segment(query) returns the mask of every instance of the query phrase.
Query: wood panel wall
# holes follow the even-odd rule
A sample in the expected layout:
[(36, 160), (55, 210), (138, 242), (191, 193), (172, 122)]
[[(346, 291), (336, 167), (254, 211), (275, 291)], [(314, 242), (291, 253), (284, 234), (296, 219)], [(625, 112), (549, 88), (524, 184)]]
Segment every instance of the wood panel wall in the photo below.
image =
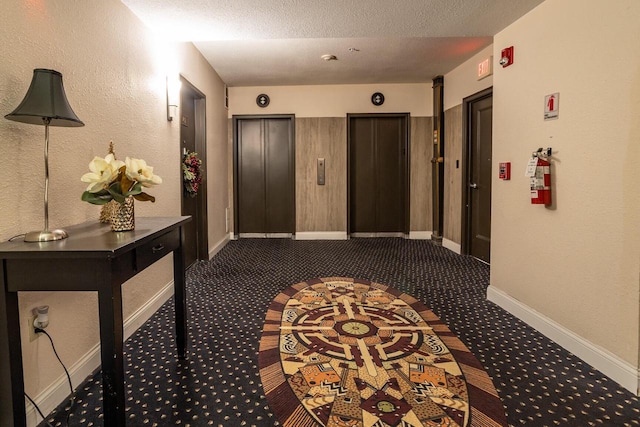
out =
[[(346, 133), (347, 125), (345, 117), (327, 117), (325, 118), (297, 118), (295, 123), (296, 141), (296, 232), (306, 232), (347, 231), (347, 138)], [(325, 185), (317, 185), (317, 158), (325, 158)]]
[(228, 200), (227, 204), (228, 210), (228, 218), (225, 219), (228, 221), (228, 232), (233, 233), (235, 232), (234, 227), (234, 200), (235, 196), (234, 191), (234, 175), (235, 171), (234, 158), (233, 124), (233, 121), (230, 117), (227, 122), (228, 146)]
[(462, 191), (462, 128), (463, 124), (462, 117), (462, 105), (461, 104), (445, 111), (445, 133), (444, 138), (445, 149), (444, 172), (445, 176), (444, 181), (444, 212), (443, 237), (458, 244), (461, 244)]
[(411, 157), (410, 166), (410, 231), (432, 231), (432, 168), (431, 159), (433, 156), (433, 145), (432, 141), (433, 127), (433, 121), (432, 117), (410, 117), (410, 153)]

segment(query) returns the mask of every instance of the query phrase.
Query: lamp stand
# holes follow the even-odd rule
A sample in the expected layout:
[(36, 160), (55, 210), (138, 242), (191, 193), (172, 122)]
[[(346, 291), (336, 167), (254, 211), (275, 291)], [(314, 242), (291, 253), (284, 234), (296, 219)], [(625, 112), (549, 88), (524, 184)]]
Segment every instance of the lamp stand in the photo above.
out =
[(26, 242), (43, 242), (61, 240), (68, 237), (68, 233), (61, 229), (49, 230), (48, 221), (48, 193), (49, 179), (48, 156), (49, 134), (49, 124), (51, 120), (50, 118), (43, 118), (45, 129), (45, 144), (44, 151), (45, 173), (44, 205), (44, 230), (40, 231), (33, 231), (26, 234), (24, 240)]

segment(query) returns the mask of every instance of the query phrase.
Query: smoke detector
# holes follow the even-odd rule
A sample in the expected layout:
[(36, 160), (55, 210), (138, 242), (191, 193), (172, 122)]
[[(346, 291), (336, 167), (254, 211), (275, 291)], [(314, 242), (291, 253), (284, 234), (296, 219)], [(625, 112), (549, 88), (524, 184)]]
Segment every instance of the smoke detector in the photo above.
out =
[(337, 59), (338, 58), (334, 55), (330, 54), (324, 54), (326, 55), (322, 55), (321, 58), (322, 59), (328, 62), (329, 61), (336, 61)]

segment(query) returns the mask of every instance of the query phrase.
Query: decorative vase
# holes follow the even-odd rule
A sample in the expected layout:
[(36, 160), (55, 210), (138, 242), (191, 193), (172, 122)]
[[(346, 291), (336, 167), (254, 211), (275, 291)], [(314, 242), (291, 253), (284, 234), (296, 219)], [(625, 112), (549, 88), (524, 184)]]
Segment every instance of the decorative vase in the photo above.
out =
[(115, 203), (112, 208), (111, 223), (111, 230), (116, 232), (123, 231), (130, 231), (135, 229), (134, 200), (132, 196), (125, 197), (124, 203)]
[(107, 203), (103, 205), (102, 206), (100, 213), (99, 220), (101, 223), (107, 224), (111, 222), (112, 213), (114, 206), (118, 203), (113, 200), (112, 200)]

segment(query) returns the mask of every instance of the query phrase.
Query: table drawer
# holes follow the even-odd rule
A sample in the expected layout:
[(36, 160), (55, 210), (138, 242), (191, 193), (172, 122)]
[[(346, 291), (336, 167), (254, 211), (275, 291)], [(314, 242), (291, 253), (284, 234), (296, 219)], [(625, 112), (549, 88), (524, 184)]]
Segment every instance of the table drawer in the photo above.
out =
[(158, 260), (176, 249), (180, 246), (180, 229), (177, 228), (167, 233), (160, 236), (147, 243), (136, 248), (136, 265), (137, 271), (141, 271)]

